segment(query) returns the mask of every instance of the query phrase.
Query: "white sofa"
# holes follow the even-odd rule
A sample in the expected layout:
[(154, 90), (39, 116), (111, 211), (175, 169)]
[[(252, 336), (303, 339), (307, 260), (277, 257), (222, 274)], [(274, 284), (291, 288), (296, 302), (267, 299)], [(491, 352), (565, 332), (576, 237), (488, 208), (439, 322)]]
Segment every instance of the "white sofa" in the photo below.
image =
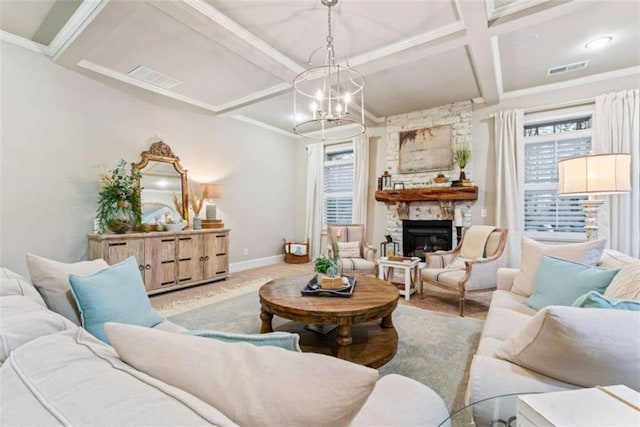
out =
[[(518, 334), (535, 314), (535, 310), (522, 303), (527, 298), (511, 291), (516, 276), (520, 270), (508, 268), (498, 269), (497, 288), (493, 295), (477, 350), (472, 362), (467, 393), (467, 403), (473, 403), (499, 395), (538, 392), (549, 392), (580, 388), (579, 386), (552, 378), (538, 373), (497, 357), (495, 352), (507, 338)], [(473, 406), (473, 416), (478, 426), (490, 425), (490, 420), (498, 418), (507, 419), (509, 413), (514, 414), (516, 398), (502, 399), (499, 408), (490, 403)], [(598, 266), (608, 268), (619, 268), (631, 262), (638, 262), (638, 260), (612, 250), (606, 250)]]
[[(63, 317), (49, 310), (36, 290), (27, 279), (5, 269), (0, 269), (0, 376), (0, 393), (2, 397), (0, 416), (3, 425), (198, 425), (237, 425), (234, 421), (213, 407), (185, 391), (167, 384), (124, 363), (113, 349)], [(431, 389), (411, 379), (398, 375), (387, 375), (379, 379), (364, 405), (350, 425), (436, 425), (448, 416), (443, 400)], [(163, 322), (155, 328), (179, 333), (185, 329), (169, 322)]]

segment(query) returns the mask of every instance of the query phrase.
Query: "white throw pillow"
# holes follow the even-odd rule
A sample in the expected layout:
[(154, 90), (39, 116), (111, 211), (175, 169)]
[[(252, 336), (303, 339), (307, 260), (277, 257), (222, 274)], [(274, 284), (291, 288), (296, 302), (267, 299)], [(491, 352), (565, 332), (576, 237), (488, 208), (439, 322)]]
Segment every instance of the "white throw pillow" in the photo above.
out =
[(636, 300), (640, 300), (640, 260), (623, 266), (613, 279), (605, 291), (604, 296), (611, 299)]
[(0, 296), (16, 295), (29, 297), (42, 306), (46, 308), (46, 304), (39, 293), (33, 285), (25, 279), (15, 279), (0, 277)]
[(109, 266), (104, 259), (100, 259), (67, 264), (31, 254), (27, 254), (27, 264), (32, 282), (44, 299), (49, 309), (65, 317), (73, 322), (77, 325), (81, 325), (80, 314), (68, 283), (68, 274), (85, 275), (90, 275)]
[(247, 343), (228, 343), (205, 338), (171, 333), (135, 326), (112, 323), (106, 323), (105, 329), (113, 347), (124, 362), (166, 383), (188, 392), (213, 406), (239, 425), (254, 426), (347, 426), (362, 407), (375, 386), (379, 374), (376, 370), (327, 356), (310, 353), (299, 353), (271, 346), (258, 347)]
[(558, 380), (585, 387), (624, 384), (636, 390), (640, 388), (640, 312), (621, 310), (556, 306), (549, 306), (539, 311), (517, 334), (506, 339), (496, 350), (497, 357)]
[(339, 257), (344, 258), (361, 258), (360, 251), (360, 242), (356, 241), (357, 242), (338, 242)]
[(534, 292), (534, 277), (543, 255), (549, 255), (555, 257), (590, 265), (597, 265), (602, 256), (606, 242), (606, 239), (585, 242), (581, 243), (557, 245), (546, 245), (523, 236), (521, 243), (521, 261), (520, 272), (514, 277), (512, 292), (519, 295), (527, 297), (531, 296)]

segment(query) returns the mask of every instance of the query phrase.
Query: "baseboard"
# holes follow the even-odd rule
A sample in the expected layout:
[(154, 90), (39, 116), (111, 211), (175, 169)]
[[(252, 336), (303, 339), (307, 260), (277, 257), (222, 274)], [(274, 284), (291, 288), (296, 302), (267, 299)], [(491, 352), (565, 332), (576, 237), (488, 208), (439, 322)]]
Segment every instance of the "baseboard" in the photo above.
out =
[(283, 255), (275, 255), (272, 256), (261, 258), (245, 261), (230, 263), (229, 268), (230, 273), (234, 273), (260, 267), (276, 264), (283, 262)]

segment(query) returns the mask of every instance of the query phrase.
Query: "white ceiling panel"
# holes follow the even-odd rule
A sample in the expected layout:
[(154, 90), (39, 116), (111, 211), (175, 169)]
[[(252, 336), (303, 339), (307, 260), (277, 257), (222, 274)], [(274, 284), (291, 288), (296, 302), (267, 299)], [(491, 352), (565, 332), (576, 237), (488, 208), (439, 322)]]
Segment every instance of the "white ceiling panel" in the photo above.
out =
[[(503, 77), (504, 91), (510, 91), (558, 82), (640, 65), (640, 1), (593, 2), (586, 8), (577, 13), (552, 20), (503, 35), (498, 38)], [(547, 77), (547, 70), (552, 67), (581, 62), (589, 59), (590, 63), (586, 69)], [(597, 37), (607, 35), (614, 39), (609, 45), (601, 49), (589, 50), (584, 47), (587, 42)]]
[[(402, 40), (438, 29), (457, 20), (456, 12), (453, 1), (446, 0), (434, 1), (384, 1), (340, 0), (332, 11), (334, 46), (349, 58)], [(211, 5), (286, 55), (302, 64), (306, 63), (311, 52), (318, 47), (326, 45), (327, 27), (327, 8), (321, 5), (320, 0), (251, 0), (205, 0)]]
[(83, 0), (0, 0), (0, 29), (24, 38), (47, 46), (54, 38), (81, 4)]
[(175, 93), (196, 99), (209, 104), (219, 105), (281, 83), (281, 81), (242, 57), (230, 51), (220, 44), (223, 40), (213, 41), (179, 22), (151, 5), (141, 2), (136, 10), (123, 22), (119, 24), (109, 36), (99, 42), (85, 57), (88, 61), (124, 74), (142, 65), (179, 80), (184, 83), (171, 89)]
[(379, 117), (393, 115), (471, 99), (480, 96), (476, 83), (473, 71), (465, 49), (461, 48), (429, 57), (421, 60), (406, 64), (401, 67), (372, 74), (365, 77), (365, 103), (370, 111)]
[(284, 130), (292, 132), (294, 122), (293, 117), (293, 92), (289, 91), (281, 95), (269, 99), (243, 108), (232, 113), (235, 114), (240, 114), (256, 120)]

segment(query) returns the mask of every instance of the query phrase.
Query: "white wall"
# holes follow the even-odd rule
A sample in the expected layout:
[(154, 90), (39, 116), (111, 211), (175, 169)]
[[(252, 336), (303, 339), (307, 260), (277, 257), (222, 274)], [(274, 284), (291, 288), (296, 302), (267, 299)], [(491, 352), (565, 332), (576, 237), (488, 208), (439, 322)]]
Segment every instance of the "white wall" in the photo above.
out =
[[(220, 182), (223, 187), (223, 198), (217, 202), (220, 216), (231, 230), (230, 239), (230, 259), (232, 263), (281, 254), (282, 238), (294, 236), (296, 220), (294, 165), (296, 161), (294, 139), (230, 119), (214, 117), (209, 113), (176, 102), (149, 96), (137, 89), (133, 90), (111, 82), (101, 82), (57, 65), (44, 56), (3, 42), (0, 46), (0, 58), (2, 63), (0, 173), (0, 265), (26, 274), (25, 253), (30, 252), (66, 262), (85, 259), (87, 254), (87, 234), (91, 233), (99, 186), (97, 171), (102, 166), (111, 169), (120, 157), (130, 162), (139, 161), (141, 152), (158, 138), (170, 145), (188, 172), (189, 179)], [(248, 248), (249, 256), (243, 256), (243, 248)]]

